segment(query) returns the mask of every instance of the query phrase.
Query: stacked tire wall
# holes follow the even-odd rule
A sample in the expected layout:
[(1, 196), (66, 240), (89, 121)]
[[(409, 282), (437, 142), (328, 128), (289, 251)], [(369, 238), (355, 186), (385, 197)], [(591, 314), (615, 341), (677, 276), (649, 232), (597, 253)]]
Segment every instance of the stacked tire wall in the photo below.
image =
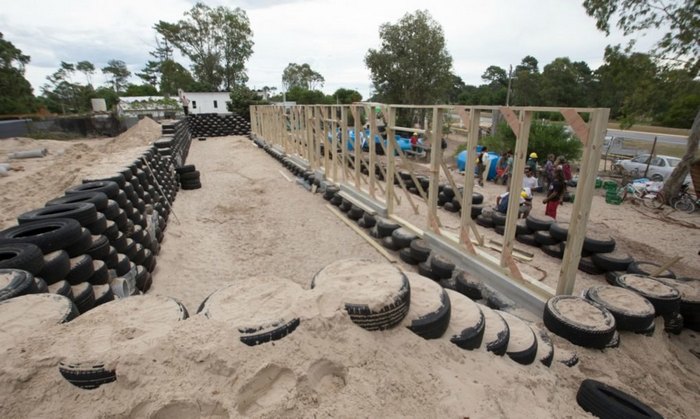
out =
[(192, 136), (199, 137), (208, 137), (237, 135), (250, 135), (250, 122), (241, 116), (234, 114), (195, 114), (189, 115), (187, 119), (190, 132)]
[(84, 313), (97, 305), (113, 300), (147, 292), (151, 285), (151, 278), (174, 200), (179, 188), (175, 170), (184, 164), (192, 140), (185, 120), (161, 127), (164, 135), (152, 145), (135, 151), (133, 159), (105, 169), (96, 175), (83, 178), (82, 183), (68, 188), (63, 196), (47, 201), (46, 206), (18, 215), (18, 225), (0, 232), (0, 269), (4, 269), (15, 280), (0, 291), (0, 301), (26, 294), (46, 292), (62, 295), (73, 301), (79, 313)]

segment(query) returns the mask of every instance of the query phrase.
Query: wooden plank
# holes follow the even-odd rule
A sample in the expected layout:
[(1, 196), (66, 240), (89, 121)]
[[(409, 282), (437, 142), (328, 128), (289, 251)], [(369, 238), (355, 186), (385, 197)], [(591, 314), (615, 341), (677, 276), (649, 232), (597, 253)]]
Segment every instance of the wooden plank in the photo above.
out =
[[(479, 109), (471, 108), (470, 113), (470, 119), (468, 124), (469, 128), (469, 133), (467, 139), (467, 157), (465, 163), (465, 173), (462, 202), (464, 204), (465, 197), (469, 197), (470, 201), (474, 191), (474, 173), (476, 154), (476, 150), (479, 134), (479, 126), (481, 114)], [(462, 211), (461, 214), (459, 239), (461, 245), (468, 247), (469, 229), (471, 229), (477, 239), (478, 243), (483, 246), (483, 238), (480, 234), (475, 224), (471, 218), (470, 212)]]
[[(376, 179), (375, 172), (376, 163), (375, 136), (377, 132), (376, 114), (371, 107), (367, 107), (366, 111), (369, 121), (369, 138), (367, 139), (369, 151), (369, 168), (368, 168), (370, 184), (369, 185), (369, 194), (371, 197), (376, 199), (375, 189)], [(381, 168), (383, 176), (385, 174)], [(386, 179), (385, 175), (384, 179)]]
[[(436, 233), (440, 234), (439, 227), (435, 221), (437, 218), (437, 206), (439, 183), (439, 179), (440, 163), (442, 159), (442, 150), (439, 146), (439, 150), (435, 150), (431, 155), (430, 168), (430, 173), (429, 196), (427, 201), (428, 205), (428, 216), (427, 220), (428, 224)], [(435, 128), (436, 124), (440, 124), (440, 113), (435, 110), (433, 113), (431, 147), (436, 144), (438, 132)]]
[(567, 109), (562, 109), (561, 112), (567, 122), (571, 127), (576, 134), (580, 141), (586, 146), (589, 136), (587, 124), (575, 110), (569, 108)]
[(526, 163), (530, 129), (532, 117), (532, 112), (526, 111), (521, 111), (517, 126), (521, 129), (516, 133), (516, 146), (513, 157), (513, 169), (511, 175), (509, 190), (509, 197), (506, 218), (506, 226), (504, 234), (504, 242), (501, 262), (501, 266), (509, 268), (515, 277), (522, 276), (519, 272), (515, 273), (517, 267), (512, 261), (511, 255), (515, 240), (516, 224), (518, 218), (520, 194), (522, 190), (522, 182), (524, 175), (524, 170)]
[(664, 270), (668, 269), (673, 265), (675, 264), (683, 258), (682, 256), (676, 256), (670, 260), (659, 267), (654, 271), (652, 272), (650, 276), (655, 277), (659, 276)]
[(368, 235), (361, 229), (351, 220), (346, 217), (338, 210), (330, 204), (326, 204), (326, 208), (337, 217), (342, 221), (376, 250), (390, 262), (395, 263), (397, 262), (396, 258), (392, 255), (384, 248), (380, 245), (372, 238)]
[[(355, 185), (358, 190), (361, 186), (361, 162), (364, 162), (364, 159), (361, 154), (361, 143), (360, 139), (361, 127), (360, 108), (354, 105), (350, 108), (352, 113), (353, 117), (354, 126), (353, 127), (355, 139), (353, 145), (355, 168), (354, 175)], [(373, 175), (375, 173), (370, 173)], [(349, 134), (348, 137), (349, 140)]]
[(391, 127), (395, 130), (399, 130), (413, 132), (424, 134), (428, 132), (424, 129), (416, 128), (412, 128), (397, 126), (393, 126), (395, 127)]
[[(394, 178), (396, 174), (395, 172), (394, 147), (394, 141), (388, 140), (385, 154), (387, 157), (387, 165), (386, 190), (387, 197), (386, 200), (386, 206), (388, 214), (391, 215), (394, 211)], [(394, 131), (390, 127), (394, 125), (395, 113), (395, 109), (388, 107), (383, 107), (382, 111), (384, 115), (388, 115), (388, 126), (386, 130), (387, 136), (388, 139), (394, 139)], [(384, 147), (381, 140), (380, 145)]]
[(571, 214), (566, 248), (563, 256), (556, 294), (572, 294), (574, 286), (587, 223), (590, 213), (595, 182), (601, 156), (603, 140), (607, 129), (607, 123), (610, 111), (609, 109), (598, 109), (590, 115), (588, 138), (581, 163), (581, 168), (575, 194), (576, 198)]
[(501, 107), (499, 110), (514, 133), (517, 133), (521, 131), (520, 122), (511, 107)]

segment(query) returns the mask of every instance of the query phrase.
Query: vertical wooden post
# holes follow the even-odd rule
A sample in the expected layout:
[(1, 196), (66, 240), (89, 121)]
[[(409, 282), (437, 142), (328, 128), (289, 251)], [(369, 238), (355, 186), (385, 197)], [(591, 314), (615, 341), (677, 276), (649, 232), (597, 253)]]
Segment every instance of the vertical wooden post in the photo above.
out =
[[(471, 201), (474, 189), (474, 174), (476, 154), (476, 149), (479, 137), (480, 121), (481, 111), (473, 106), (470, 110), (469, 129), (467, 141), (464, 178), (463, 199), (467, 199)], [(468, 247), (470, 242), (468, 231), (471, 221), (471, 214), (463, 210), (461, 214), (460, 233), (460, 243)]]
[[(437, 206), (439, 183), (439, 176), (442, 159), (442, 149), (441, 145), (442, 129), (442, 110), (438, 107), (433, 107), (432, 134), (430, 137), (431, 152), (430, 173), (430, 184), (428, 194), (428, 204), (427, 225), (436, 233), (440, 234), (438, 223), (437, 210)], [(425, 128), (427, 133), (427, 115)]]
[(318, 168), (323, 167), (324, 175), (327, 176), (326, 171), (327, 169), (325, 165), (325, 154), (323, 157), (324, 159), (322, 163), (321, 149), (321, 145), (324, 140), (323, 123), (323, 108), (320, 106), (314, 106), (315, 111), (314, 113), (316, 125), (316, 133), (314, 137), (315, 154), (318, 161)]
[(374, 138), (377, 133), (377, 125), (375, 109), (373, 105), (367, 105), (367, 111), (370, 125), (369, 130), (369, 135), (367, 139), (369, 148), (369, 193), (372, 198), (376, 198), (375, 192), (376, 180), (376, 176), (375, 172), (376, 168), (376, 146)]
[(395, 158), (394, 154), (395, 146), (395, 129), (394, 131), (396, 109), (393, 107), (388, 105), (383, 108), (383, 112), (387, 126), (386, 125), (387, 143), (386, 150), (387, 166), (386, 189), (386, 204), (388, 216), (392, 215), (394, 211), (394, 197), (395, 193), (394, 189), (395, 169)]
[(581, 171), (577, 185), (574, 206), (571, 213), (566, 249), (563, 256), (560, 274), (556, 292), (557, 295), (566, 294), (571, 294), (573, 290), (587, 224), (590, 213), (592, 198), (602, 150), (602, 146), (610, 111), (609, 109), (595, 109), (589, 116), (589, 130), (581, 164)]
[(348, 164), (347, 153), (349, 152), (348, 147), (349, 137), (347, 119), (347, 111), (348, 107), (345, 105), (341, 105), (341, 145), (340, 143), (341, 151), (341, 163), (343, 178), (343, 182), (348, 182), (347, 178)]
[[(353, 125), (354, 134), (353, 151), (355, 164), (354, 165), (354, 180), (356, 189), (361, 190), (361, 166), (363, 158), (361, 152), (360, 134), (361, 128), (361, 108), (357, 105), (352, 105), (351, 109), (353, 117), (354, 127)], [(349, 134), (348, 139), (349, 141)]]
[(338, 168), (338, 132), (337, 113), (338, 109), (337, 106), (330, 106), (330, 118), (332, 121), (330, 125), (331, 127), (331, 138), (329, 146), (330, 148), (330, 153), (332, 168), (332, 174), (334, 183), (339, 181), (337, 172)]
[(514, 162), (512, 172), (510, 177), (509, 196), (506, 220), (506, 228), (504, 234), (504, 242), (500, 262), (502, 267), (507, 267), (515, 277), (522, 278), (522, 276), (517, 268), (512, 257), (512, 253), (515, 235), (522, 188), (522, 182), (527, 154), (527, 148), (529, 140), (529, 134), (532, 118), (532, 111), (521, 110), (519, 117), (519, 129), (516, 133), (516, 147), (513, 158)]

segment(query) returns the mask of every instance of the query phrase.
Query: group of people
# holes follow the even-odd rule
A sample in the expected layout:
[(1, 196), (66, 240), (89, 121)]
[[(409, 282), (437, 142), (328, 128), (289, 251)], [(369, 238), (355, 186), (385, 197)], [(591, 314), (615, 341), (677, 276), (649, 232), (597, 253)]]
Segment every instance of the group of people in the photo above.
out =
[[(556, 219), (557, 210), (565, 195), (567, 182), (571, 180), (571, 167), (563, 156), (556, 157), (551, 153), (542, 169), (543, 179), (546, 185), (540, 185), (537, 175), (537, 162), (538, 156), (536, 152), (531, 152), (527, 161), (522, 182), (522, 190), (519, 197), (519, 206), (518, 215), (520, 219), (528, 216), (532, 208), (533, 192), (545, 192), (546, 196), (543, 200), (546, 215)], [(505, 151), (499, 158), (496, 169), (496, 183), (502, 182), (507, 185), (513, 168), (513, 155), (512, 151)], [(499, 212), (506, 213), (509, 200), (509, 191), (498, 196), (496, 200), (496, 208)], [(483, 161), (483, 154), (488, 150), (484, 147), (478, 157), (477, 166), (478, 170), (477, 175), (479, 184), (483, 187), (483, 172), (485, 168)]]

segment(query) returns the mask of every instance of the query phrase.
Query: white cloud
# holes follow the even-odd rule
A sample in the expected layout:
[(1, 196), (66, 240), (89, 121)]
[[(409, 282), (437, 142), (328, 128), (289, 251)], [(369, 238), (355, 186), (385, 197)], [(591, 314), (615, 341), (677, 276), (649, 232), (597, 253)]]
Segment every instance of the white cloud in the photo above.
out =
[[(453, 70), (469, 84), (481, 84), (480, 76), (488, 65), (517, 65), (526, 54), (536, 56), (542, 67), (556, 57), (567, 56), (576, 61), (585, 60), (593, 69), (601, 64), (605, 45), (624, 42), (619, 33), (607, 38), (595, 28), (594, 20), (586, 15), (580, 1), (545, 0), (441, 1), (426, 2), (421, 0), (388, 1), (300, 0), (243, 0), (235, 4), (248, 12), (254, 34), (254, 53), (247, 65), (251, 86), (281, 86), (281, 73), (289, 62), (308, 63), (326, 78), (324, 89), (328, 94), (339, 87), (355, 88), (366, 96), (370, 86), (369, 72), (363, 63), (367, 49), (379, 47), (379, 26), (386, 22), (394, 23), (405, 14), (420, 9), (427, 9), (444, 30), (448, 49), (454, 59)], [(60, 1), (34, 0), (28, 8), (26, 2), (5, 2), (0, 20), (0, 27), (6, 38), (33, 58), (26, 75), (37, 91), (62, 60), (70, 62), (89, 60), (101, 68), (110, 59), (122, 59), (132, 72), (139, 71), (149, 58), (148, 51), (153, 49), (154, 32), (152, 28), (157, 21), (177, 21), (195, 2), (185, 0), (121, 1), (117, 2), (68, 0)], [(653, 43), (653, 39), (641, 39), (637, 48), (646, 52)], [(233, 7), (229, 1), (207, 1), (210, 6), (222, 5)], [(99, 83), (104, 80), (99, 71), (94, 80)]]

